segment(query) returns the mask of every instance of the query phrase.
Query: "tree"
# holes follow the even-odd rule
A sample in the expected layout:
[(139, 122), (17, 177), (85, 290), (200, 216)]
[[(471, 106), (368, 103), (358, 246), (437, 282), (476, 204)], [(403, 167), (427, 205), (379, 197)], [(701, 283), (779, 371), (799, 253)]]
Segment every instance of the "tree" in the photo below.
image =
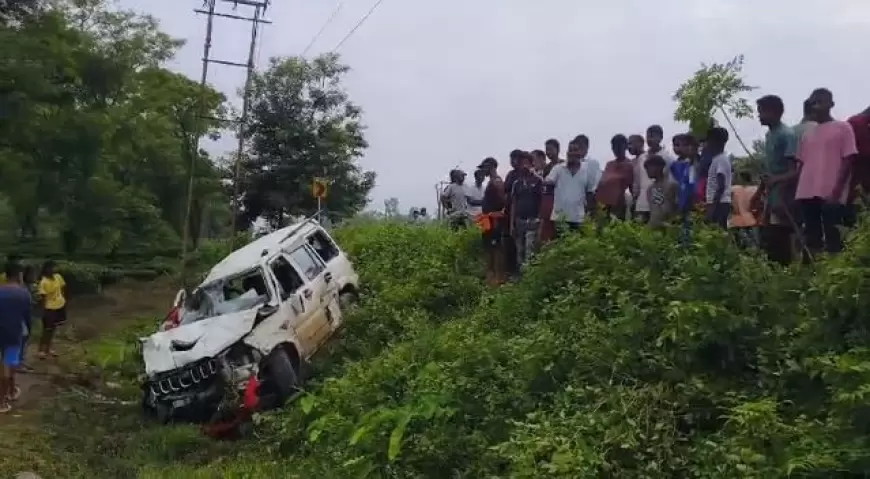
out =
[[(703, 138), (710, 127), (717, 125), (713, 116), (717, 113), (721, 113), (728, 124), (734, 129), (731, 123), (731, 115), (735, 118), (752, 118), (754, 110), (742, 95), (756, 88), (745, 83), (742, 77), (743, 56), (739, 55), (728, 62), (723, 64), (702, 65), (691, 78), (681, 85), (673, 96), (678, 105), (674, 115), (675, 120), (689, 123), (690, 131), (699, 138)], [(743, 143), (735, 131), (738, 140)]]
[(269, 69), (253, 76), (250, 93), (250, 122), (244, 133), (249, 146), (242, 160), (238, 200), (242, 206), (238, 223), (239, 228), (248, 228), (257, 217), (265, 217), (274, 227), (281, 226), (289, 216), (308, 216), (317, 210), (317, 202), (310, 192), (314, 177), (325, 177), (329, 183), (328, 194), (322, 206), (329, 217), (334, 220), (352, 216), (366, 206), (368, 194), (374, 185), (375, 173), (362, 170), (357, 163), (367, 145), (363, 133), (360, 108), (351, 102), (341, 84), (342, 77), (349, 71), (348, 67), (339, 63), (337, 55), (329, 54), (310, 60), (295, 57), (271, 59)]
[(25, 18), (14, 26), (0, 25), (0, 121), (0, 192), (13, 210), (19, 234), (34, 237), (40, 235), (43, 222), (62, 238), (63, 251), (71, 256), (83, 248), (96, 254), (115, 254), (124, 249), (141, 254), (156, 245), (177, 246), (183, 220), (187, 184), (192, 154), (197, 174), (197, 200), (194, 219), (204, 218), (211, 202), (228, 209), (220, 172), (204, 152), (193, 151), (196, 137), (217, 132), (218, 123), (208, 118), (222, 115), (225, 97), (211, 89), (202, 90), (196, 82), (160, 67), (181, 43), (161, 32), (151, 17), (109, 9), (100, 0), (76, 0)]

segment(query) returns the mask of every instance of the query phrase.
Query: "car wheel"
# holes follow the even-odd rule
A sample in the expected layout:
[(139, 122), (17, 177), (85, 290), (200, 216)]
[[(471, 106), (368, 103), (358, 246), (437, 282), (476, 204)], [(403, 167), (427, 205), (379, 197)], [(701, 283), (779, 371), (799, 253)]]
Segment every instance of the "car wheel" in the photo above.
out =
[(349, 311), (358, 301), (358, 296), (356, 293), (348, 291), (340, 294), (339, 297), (339, 305), (343, 313), (344, 312)]
[(281, 347), (277, 347), (272, 353), (267, 360), (267, 378), (272, 384), (272, 389), (275, 393), (278, 407), (282, 405), (295, 394), (300, 391), (299, 384), (299, 378), (287, 351)]

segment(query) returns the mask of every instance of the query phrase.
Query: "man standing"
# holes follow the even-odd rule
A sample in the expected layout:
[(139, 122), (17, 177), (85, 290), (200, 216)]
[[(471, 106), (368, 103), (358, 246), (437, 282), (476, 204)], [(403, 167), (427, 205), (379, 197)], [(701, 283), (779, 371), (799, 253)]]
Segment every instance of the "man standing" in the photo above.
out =
[(728, 131), (720, 127), (714, 127), (708, 131), (705, 146), (711, 156), (711, 163), (708, 171), (706, 185), (706, 207), (705, 218), (707, 222), (717, 225), (723, 229), (727, 229), (727, 224), (731, 209), (732, 168), (730, 155), (724, 151), (729, 137)]
[(646, 173), (644, 164), (648, 156), (657, 155), (663, 158), (666, 162), (665, 174), (667, 175), (670, 165), (675, 159), (666, 150), (662, 145), (664, 135), (662, 127), (658, 125), (651, 125), (646, 132), (646, 136), (647, 150), (645, 154), (639, 156), (634, 163), (634, 182), (632, 190), (634, 197), (635, 207), (635, 211), (638, 216), (643, 222), (647, 222), (649, 218), (650, 207), (649, 207), (647, 191), (652, 181)]
[(781, 122), (784, 111), (784, 104), (780, 96), (768, 95), (757, 100), (757, 110), (760, 123), (768, 128), (765, 138), (765, 171), (759, 193), (766, 196), (762, 234), (762, 244), (770, 260), (785, 265), (791, 264), (792, 259), (791, 233), (800, 233), (795, 230), (793, 209), (794, 192), (799, 170), (796, 158), (798, 143), (793, 129)]
[(474, 184), (468, 187), (466, 192), (467, 200), (469, 207), (469, 213), (473, 219), (482, 213), (481, 203), (484, 195), (484, 186), (483, 184), (486, 179), (486, 175), (481, 169), (476, 169), (474, 172)]
[(531, 155), (524, 155), (521, 160), (519, 175), (512, 188), (510, 195), (512, 231), (516, 245), (517, 258), (516, 262), (520, 271), (535, 251), (540, 223), (539, 214), (543, 189), (543, 179), (533, 172), (533, 161)]
[[(505, 240), (503, 245), (506, 255), (505, 262), (507, 273), (511, 275), (518, 273), (518, 266), (516, 263), (517, 252), (513, 233), (511, 230), (512, 224), (509, 220), (505, 226)], [(507, 198), (513, 189), (513, 185), (518, 179), (520, 175), (520, 164), (522, 160), (528, 153), (522, 150), (516, 149), (509, 154), (511, 168), (504, 180), (504, 191)], [(509, 219), (511, 215), (511, 204), (508, 200), (505, 206), (505, 214)]]
[(0, 414), (9, 412), (11, 408), (11, 403), (18, 399), (20, 391), (15, 382), (15, 372), (20, 367), (21, 350), (26, 328), (30, 324), (31, 300), (28, 290), (21, 284), (22, 269), (20, 264), (16, 262), (8, 262), (5, 268), (6, 284), (0, 285), (0, 355), (2, 355), (2, 367), (0, 367)]
[[(545, 243), (553, 239), (556, 233), (555, 229), (555, 225), (551, 218), (553, 212), (554, 198), (553, 186), (545, 183), (542, 198), (540, 214), (541, 223), (539, 237), (539, 243)], [(548, 139), (545, 144), (545, 152), (548, 162), (544, 168), (543, 177), (547, 178), (554, 167), (564, 161), (559, 158), (560, 150), (560, 145), (557, 139)]]
[(843, 222), (843, 210), (848, 198), (848, 188), (852, 167), (858, 152), (854, 132), (849, 123), (833, 119), (830, 112), (834, 105), (833, 96), (829, 90), (822, 88), (813, 91), (810, 97), (813, 120), (819, 124), (805, 132), (798, 148), (797, 156), (801, 166), (795, 197), (800, 202), (805, 224), (807, 246), (813, 254), (823, 248), (829, 253), (838, 253), (842, 251), (843, 245), (839, 227)]
[[(853, 169), (853, 176), (850, 189), (850, 196), (849, 200), (851, 221), (847, 222), (847, 226), (853, 225), (857, 219), (857, 210), (855, 201), (860, 198), (866, 199), (870, 193), (870, 106), (862, 112), (849, 118), (848, 121), (852, 128), (855, 136), (858, 156)], [(866, 201), (861, 203), (866, 205)]]
[(554, 186), (554, 207), (550, 220), (557, 221), (565, 221), (570, 231), (578, 230), (585, 219), (587, 210), (594, 211), (595, 205), (594, 193), (597, 187), (601, 174), (600, 167), (597, 161), (586, 159), (589, 143), (588, 138), (584, 135), (579, 135), (569, 144), (567, 162), (554, 166), (545, 181)]
[(798, 145), (802, 139), (805, 132), (817, 125), (817, 122), (813, 120), (812, 104), (810, 99), (806, 99), (803, 104), (803, 116), (801, 122), (793, 127)]
[(498, 285), (505, 282), (505, 258), (503, 246), (503, 238), (506, 228), (506, 220), (504, 211), (506, 205), (504, 183), (498, 173), (498, 163), (494, 158), (488, 157), (477, 167), (487, 175), (489, 180), (484, 192), (482, 204), (482, 213), (479, 219), (486, 251), (487, 267), (487, 283), (491, 285)]
[(614, 159), (606, 164), (596, 191), (596, 201), (605, 206), (607, 216), (614, 216), (621, 220), (625, 220), (627, 211), (625, 191), (634, 185), (634, 168), (627, 156), (628, 140), (623, 134), (617, 134), (610, 140)]

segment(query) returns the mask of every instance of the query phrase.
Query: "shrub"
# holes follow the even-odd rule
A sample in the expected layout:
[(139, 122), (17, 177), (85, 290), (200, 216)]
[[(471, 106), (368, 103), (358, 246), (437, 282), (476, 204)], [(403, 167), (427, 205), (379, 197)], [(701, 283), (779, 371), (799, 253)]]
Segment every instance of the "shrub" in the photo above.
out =
[(369, 222), (345, 226), (335, 234), (353, 258), (364, 283), (361, 305), (349, 314), (347, 327), (305, 395), (282, 411), (260, 416), (257, 439), (239, 445), (233, 454), (209, 466), (148, 464), (148, 477), (274, 477), (277, 471), (289, 477), (642, 477), (857, 477), (870, 469), (868, 390), (870, 367), (866, 313), (870, 305), (870, 227), (863, 225), (852, 237), (848, 253), (817, 264), (813, 272), (800, 267), (782, 269), (738, 248), (720, 231), (699, 230), (690, 248), (679, 247), (676, 232), (656, 233), (628, 223), (567, 236), (541, 253), (519, 282), (493, 290), (482, 289), (479, 241), (474, 231), (454, 233), (432, 226)]

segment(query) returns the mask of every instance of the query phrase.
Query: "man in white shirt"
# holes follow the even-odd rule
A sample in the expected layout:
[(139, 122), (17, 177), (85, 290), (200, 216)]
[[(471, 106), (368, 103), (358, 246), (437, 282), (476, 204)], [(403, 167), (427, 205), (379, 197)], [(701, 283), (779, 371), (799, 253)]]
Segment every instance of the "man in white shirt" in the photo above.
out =
[(707, 135), (705, 148), (711, 152), (712, 156), (711, 164), (708, 173), (705, 193), (706, 205), (706, 212), (705, 217), (706, 221), (717, 225), (726, 230), (731, 210), (731, 198), (732, 176), (731, 156), (725, 152), (725, 147), (729, 138), (728, 130), (720, 127), (715, 127), (710, 129)]
[(486, 174), (482, 170), (478, 169), (474, 173), (474, 184), (466, 186), (467, 190), (466, 193), (469, 213), (472, 217), (476, 217), (482, 213), (482, 202), (484, 191), (484, 183), (486, 179)]
[(566, 162), (554, 165), (546, 179), (547, 183), (554, 185), (554, 204), (551, 219), (555, 221), (564, 221), (570, 230), (578, 230), (585, 219), (587, 210), (595, 210), (594, 194), (601, 176), (601, 169), (599, 163), (595, 160), (586, 158), (590, 140), (584, 135), (580, 135), (569, 144)]
[(646, 138), (647, 148), (646, 152), (641, 153), (634, 159), (635, 177), (633, 190), (635, 210), (636, 214), (642, 222), (646, 223), (649, 218), (650, 204), (649, 206), (647, 191), (652, 183), (652, 181), (646, 173), (644, 163), (650, 156), (655, 155), (662, 157), (666, 162), (665, 175), (669, 176), (670, 165), (676, 158), (662, 146), (664, 136), (662, 127), (658, 125), (651, 125), (646, 132)]

